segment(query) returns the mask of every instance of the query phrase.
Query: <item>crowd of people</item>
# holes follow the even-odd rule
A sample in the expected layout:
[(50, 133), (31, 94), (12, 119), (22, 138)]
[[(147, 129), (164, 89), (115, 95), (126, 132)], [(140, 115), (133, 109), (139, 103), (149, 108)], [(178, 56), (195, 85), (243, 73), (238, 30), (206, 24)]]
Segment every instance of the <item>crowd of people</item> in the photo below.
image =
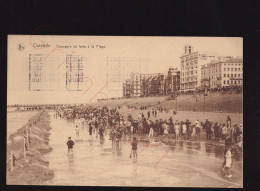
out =
[[(60, 118), (65, 118), (69, 121), (74, 121), (76, 136), (79, 136), (79, 128), (83, 128), (88, 127), (89, 133), (93, 140), (92, 134), (100, 135), (100, 140), (104, 139), (104, 134), (105, 130), (109, 130), (109, 138), (112, 143), (112, 148), (121, 148), (121, 140), (123, 136), (132, 136), (133, 138), (131, 156), (133, 151), (134, 156), (138, 157), (136, 151), (137, 148), (136, 137), (140, 136), (149, 138), (156, 137), (166, 137), (178, 140), (214, 141), (224, 143), (226, 148), (224, 153), (225, 159), (224, 163), (227, 164), (226, 156), (229, 157), (229, 152), (231, 148), (241, 152), (243, 147), (243, 128), (242, 124), (232, 124), (230, 116), (227, 116), (227, 119), (225, 123), (220, 123), (207, 120), (203, 121), (196, 120), (193, 122), (189, 120), (182, 121), (174, 120), (176, 114), (171, 116), (168, 120), (162, 119), (157, 116), (157, 113), (161, 113), (164, 111), (162, 107), (158, 107), (151, 110), (145, 106), (141, 106), (139, 111), (141, 111), (136, 119), (133, 118), (131, 114), (125, 115), (120, 112), (120, 107), (110, 109), (106, 107), (99, 108), (89, 107), (76, 107), (73, 109), (61, 109), (57, 110), (53, 117)], [(227, 177), (231, 176), (229, 169), (227, 167)], [(74, 146), (70, 144), (70, 149)]]
[[(121, 138), (125, 135), (140, 135), (149, 137), (170, 136), (178, 140), (180, 139), (187, 140), (205, 140), (211, 141), (226, 142), (230, 145), (236, 145), (238, 149), (242, 151), (243, 135), (243, 128), (242, 124), (231, 124), (231, 117), (227, 117), (226, 123), (220, 123), (207, 120), (203, 122), (198, 120), (191, 122), (190, 120), (182, 121), (174, 120), (174, 114), (167, 121), (157, 117), (157, 112), (162, 113), (164, 109), (160, 107), (150, 110), (149, 109), (145, 115), (144, 112), (140, 112), (136, 120), (130, 115), (122, 115), (117, 108), (109, 109), (106, 107), (100, 108), (87, 107), (89, 108), (78, 108), (56, 112), (55, 117), (63, 117), (70, 121), (74, 121), (76, 134), (78, 136), (80, 127), (89, 126), (89, 135), (95, 134), (99, 134), (100, 138), (103, 139), (105, 130), (110, 129), (110, 138), (112, 141), (113, 145), (120, 145)], [(141, 106), (141, 111), (148, 109), (144, 106)]]

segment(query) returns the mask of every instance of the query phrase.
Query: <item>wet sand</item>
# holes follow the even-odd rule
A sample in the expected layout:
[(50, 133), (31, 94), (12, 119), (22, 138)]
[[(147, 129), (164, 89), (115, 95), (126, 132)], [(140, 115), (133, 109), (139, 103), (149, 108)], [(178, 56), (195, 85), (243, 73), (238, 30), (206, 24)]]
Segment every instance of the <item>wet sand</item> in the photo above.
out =
[[(63, 119), (57, 119), (51, 118), (51, 127), (50, 146), (54, 149), (44, 157), (50, 162), (49, 167), (55, 171), (54, 178), (44, 183), (47, 185), (66, 185), (89, 186), (136, 186), (177, 187), (243, 187), (243, 165), (241, 160), (234, 161), (232, 169), (233, 177), (229, 179), (224, 177), (221, 168), (223, 161), (223, 150), (213, 144), (204, 142), (178, 141), (173, 145), (169, 146), (159, 142), (155, 142), (152, 138), (149, 142), (146, 138), (138, 144), (138, 159), (130, 158), (131, 144), (131, 136), (122, 141), (122, 149), (113, 149), (106, 131), (105, 140), (101, 141), (93, 134), (93, 141), (89, 135), (87, 126), (81, 129), (79, 138), (77, 138), (75, 132), (73, 124)], [(75, 142), (74, 153), (68, 156), (66, 142), (70, 135)]]

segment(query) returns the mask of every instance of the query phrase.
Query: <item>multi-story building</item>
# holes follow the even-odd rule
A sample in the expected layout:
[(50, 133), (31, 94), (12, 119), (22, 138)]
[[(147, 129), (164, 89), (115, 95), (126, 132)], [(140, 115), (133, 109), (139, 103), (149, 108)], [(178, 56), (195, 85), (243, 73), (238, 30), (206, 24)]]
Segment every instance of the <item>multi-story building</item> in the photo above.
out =
[(201, 83), (204, 88), (208, 88), (211, 89), (230, 86), (242, 86), (243, 84), (243, 60), (242, 58), (222, 57), (217, 58), (219, 59), (213, 60), (208, 64), (203, 65), (201, 69)]
[(129, 79), (125, 80), (125, 82), (123, 84), (123, 97), (130, 97), (131, 95), (131, 84)]
[(169, 68), (167, 77), (166, 82), (166, 94), (175, 94), (178, 90), (179, 92), (180, 86), (180, 71), (175, 68), (176, 69), (172, 68)]
[(158, 94), (161, 95), (165, 95), (166, 93), (166, 74), (160, 73), (158, 75), (157, 81), (158, 79)]
[(159, 87), (158, 89), (159, 83), (158, 82), (159, 80), (157, 75), (155, 76), (153, 76), (151, 80), (151, 95), (158, 95), (159, 91)]
[(201, 66), (208, 63), (212, 60), (216, 59), (217, 58), (217, 54), (216, 53), (204, 52), (194, 51), (192, 46), (186, 44), (184, 53), (180, 58), (181, 62), (180, 83), (180, 90), (183, 91), (193, 90), (200, 89), (201, 87)]
[(153, 76), (151, 76), (145, 81), (145, 85), (144, 88), (145, 86), (145, 91), (144, 96), (150, 96), (152, 92), (152, 82)]
[(139, 97), (155, 95), (163, 95), (172, 94), (179, 90), (180, 84), (179, 86), (180, 80), (180, 71), (178, 71), (176, 67), (176, 69), (170, 68), (168, 72), (168, 74), (161, 73), (153, 74), (147, 74), (131, 73), (130, 78), (123, 83), (123, 96), (126, 97)]
[(144, 96), (144, 89), (145, 89), (144, 85), (144, 81), (150, 77), (152, 75), (150, 74), (143, 74), (135, 73), (131, 73), (130, 77), (131, 91), (130, 96), (133, 97), (139, 97)]

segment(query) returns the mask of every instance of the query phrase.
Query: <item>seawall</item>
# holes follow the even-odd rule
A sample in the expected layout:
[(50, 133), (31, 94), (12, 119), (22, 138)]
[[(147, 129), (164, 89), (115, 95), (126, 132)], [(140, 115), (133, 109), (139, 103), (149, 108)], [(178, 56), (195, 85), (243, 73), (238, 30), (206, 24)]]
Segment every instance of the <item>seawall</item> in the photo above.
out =
[[(29, 119), (27, 124), (18, 129), (17, 131), (9, 136), (7, 140), (7, 177), (6, 181), (7, 185), (41, 185), (46, 181), (52, 179), (54, 175), (54, 171), (48, 167), (50, 163), (45, 159), (43, 155), (51, 151), (52, 149), (49, 145), (49, 139), (51, 127), (50, 126), (50, 117), (47, 111), (42, 111)], [(14, 157), (15, 158), (13, 167), (11, 165)], [(26, 142), (26, 147), (24, 146)]]

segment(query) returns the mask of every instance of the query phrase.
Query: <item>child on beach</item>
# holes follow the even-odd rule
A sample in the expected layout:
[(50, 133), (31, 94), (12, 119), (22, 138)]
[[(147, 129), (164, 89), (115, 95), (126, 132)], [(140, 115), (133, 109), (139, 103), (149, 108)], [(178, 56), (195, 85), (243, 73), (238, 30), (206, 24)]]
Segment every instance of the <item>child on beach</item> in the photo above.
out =
[(75, 128), (76, 136), (79, 137), (79, 126), (77, 124)]
[(70, 139), (72, 138), (70, 137), (69, 136), (67, 143), (68, 149), (68, 154), (69, 154), (71, 150), (72, 154), (73, 152), (74, 141)]
[[(137, 143), (139, 143), (137, 142), (136, 137), (133, 138), (133, 142), (131, 144), (132, 146), (133, 157), (136, 157), (137, 158)], [(130, 155), (130, 158), (131, 158), (131, 155)], [(131, 153), (132, 154), (132, 153)]]

